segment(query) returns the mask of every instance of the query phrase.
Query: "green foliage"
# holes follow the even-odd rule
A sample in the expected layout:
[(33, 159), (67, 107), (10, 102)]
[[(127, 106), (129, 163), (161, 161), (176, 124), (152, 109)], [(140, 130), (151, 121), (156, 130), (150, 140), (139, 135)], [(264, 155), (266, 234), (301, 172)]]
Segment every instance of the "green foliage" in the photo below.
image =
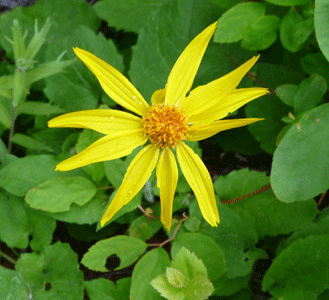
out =
[(82, 299), (84, 287), (83, 274), (78, 265), (77, 256), (73, 251), (68, 244), (63, 244), (59, 242), (55, 244), (44, 247), (40, 253), (26, 253), (21, 255), (15, 267), (18, 272), (23, 275), (24, 278), (28, 283), (31, 289), (31, 293), (36, 300), (45, 299), (51, 297), (55, 299), (61, 299), (65, 300), (74, 299)]
[(316, 35), (319, 45), (320, 49), (327, 59), (328, 61), (329, 59), (329, 31), (328, 26), (325, 26), (325, 24), (328, 24), (329, 20), (328, 9), (329, 11), (329, 3), (325, 0), (316, 0), (315, 3), (315, 10), (314, 15), (315, 29)]
[(143, 254), (146, 249), (147, 245), (146, 243), (134, 237), (120, 236), (115, 237), (100, 241), (90, 248), (88, 252), (83, 256), (82, 263), (90, 269), (98, 271), (106, 272), (105, 263), (107, 258), (113, 254), (117, 254), (121, 261), (119, 269), (125, 268), (133, 263)]
[(152, 279), (151, 285), (165, 298), (171, 300), (179, 299), (196, 300), (206, 300), (214, 292), (214, 288), (207, 275), (207, 270), (202, 261), (198, 259), (196, 255), (187, 250), (186, 248), (182, 247), (174, 258), (171, 264), (171, 267), (167, 267), (165, 274), (162, 274), (153, 280)]
[[(327, 0), (269, 0), (253, 1), (231, 0), (103, 0), (91, 5), (84, 0), (38, 0), (34, 5), (16, 8), (0, 15), (0, 246), (0, 298), (13, 300), (24, 299), (83, 300), (85, 292), (91, 300), (113, 300), (208, 299), (245, 300), (270, 296), (274, 299), (289, 299), (325, 300), (329, 298), (329, 260), (329, 213), (327, 197), (322, 199), (329, 186), (328, 158), (329, 138), (329, 26), (329, 5)], [(253, 56), (260, 54), (260, 58), (237, 88), (266, 86), (270, 94), (250, 102), (226, 118), (265, 118), (261, 122), (215, 135), (209, 141), (186, 143), (204, 160), (214, 179), (214, 188), (220, 219), (218, 227), (211, 227), (203, 218), (198, 203), (180, 169), (173, 205), (173, 220), (170, 232), (166, 232), (160, 220), (161, 205), (154, 171), (145, 187), (102, 228), (99, 222), (119, 188), (129, 165), (141, 148), (135, 150), (125, 158), (92, 164), (69, 172), (54, 171), (58, 163), (85, 149), (104, 135), (88, 129), (47, 128), (47, 120), (64, 113), (92, 109), (121, 109), (102, 89), (96, 78), (74, 54), (73, 47), (84, 49), (101, 58), (126, 76), (149, 102), (154, 92), (165, 87), (170, 72), (180, 54), (197, 34), (217, 20), (217, 28), (204, 56), (192, 88), (204, 85), (230, 72)], [(272, 168), (256, 167), (251, 163), (266, 153), (269, 160), (273, 157)], [(224, 161), (233, 151), (239, 162)], [(321, 206), (315, 203), (321, 196)]]

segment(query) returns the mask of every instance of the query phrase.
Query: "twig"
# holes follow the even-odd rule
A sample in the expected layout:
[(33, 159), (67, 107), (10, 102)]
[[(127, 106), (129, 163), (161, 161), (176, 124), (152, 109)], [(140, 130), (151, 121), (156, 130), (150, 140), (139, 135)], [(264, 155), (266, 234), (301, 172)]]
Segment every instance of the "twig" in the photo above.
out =
[(13, 264), (14, 266), (16, 263), (16, 261), (8, 255), (4, 253), (1, 251), (0, 252), (0, 256), (7, 260), (9, 262)]
[(261, 193), (265, 191), (270, 188), (271, 188), (271, 185), (268, 185), (260, 189), (245, 195), (229, 200), (221, 201), (222, 204), (230, 204), (238, 201), (249, 197), (259, 193)]
[(151, 244), (148, 246), (161, 247), (168, 243), (174, 239), (178, 231), (182, 224), (188, 217), (185, 213), (184, 211), (183, 216), (183, 218), (182, 218), (174, 231), (172, 236), (168, 239), (161, 243), (157, 243)]
[(318, 202), (318, 206), (320, 206), (327, 192), (328, 191), (326, 191), (322, 193)]

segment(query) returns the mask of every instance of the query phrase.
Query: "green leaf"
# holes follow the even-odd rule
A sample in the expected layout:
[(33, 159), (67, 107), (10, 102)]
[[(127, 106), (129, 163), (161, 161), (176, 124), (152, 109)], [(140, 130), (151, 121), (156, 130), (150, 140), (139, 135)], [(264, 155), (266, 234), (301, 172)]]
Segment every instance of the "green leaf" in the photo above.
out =
[(256, 248), (255, 245), (259, 239), (255, 227), (255, 219), (248, 213), (244, 210), (236, 211), (226, 204), (221, 204), (218, 200), (217, 203), (220, 219), (220, 224), (216, 227), (212, 227), (204, 221), (196, 200), (189, 207), (190, 216), (194, 216), (198, 217), (203, 221), (200, 228), (200, 233), (210, 236), (220, 247), (223, 251), (225, 256), (225, 262), (226, 272), (223, 274), (228, 278), (232, 278), (244, 276), (251, 273), (255, 260), (266, 257), (266, 253), (262, 250)]
[(253, 23), (247, 28), (245, 30), (241, 43), (241, 47), (247, 50), (255, 51), (260, 50), (264, 50), (271, 46), (275, 42), (277, 38), (277, 31), (280, 25), (281, 20), (276, 16), (272, 15), (260, 16), (254, 23)]
[(280, 37), (283, 47), (289, 51), (294, 53), (302, 49), (304, 44), (309, 37), (312, 33), (314, 29), (313, 19), (311, 18), (304, 20), (301, 15), (297, 12), (295, 10), (291, 9), (286, 16), (282, 19), (280, 33)]
[(284, 240), (279, 246), (277, 250), (277, 254), (281, 252), (284, 248), (288, 248), (286, 247), (299, 239), (304, 239), (305, 237), (319, 235), (329, 235), (329, 216), (328, 214), (329, 210), (327, 206), (324, 210), (320, 211), (318, 218), (317, 218), (311, 223), (306, 226), (295, 231), (289, 238)]
[(225, 260), (223, 251), (213, 239), (203, 234), (199, 233), (185, 233), (175, 238), (171, 250), (171, 254), (174, 260), (180, 249), (184, 247), (197, 256), (203, 262), (207, 269), (208, 273), (209, 279), (213, 280), (217, 278), (222, 275), (225, 271)]
[[(304, 239), (300, 239), (290, 245), (280, 253), (280, 254), (273, 262), (271, 266), (264, 276), (263, 284), (262, 286), (263, 290), (270, 290), (275, 284), (284, 289), (284, 296), (291, 294), (295, 291), (299, 291), (307, 295), (314, 293), (315, 294), (319, 294), (329, 287), (327, 278), (329, 277), (329, 259), (328, 255), (329, 247), (329, 235), (321, 235), (319, 236), (309, 236)], [(287, 296), (286, 299), (296, 299)], [(317, 299), (313, 297), (308, 299)]]
[(15, 115), (17, 116), (21, 114), (38, 115), (44, 115), (48, 116), (52, 114), (60, 114), (65, 112), (64, 110), (56, 106), (53, 106), (48, 103), (31, 101), (27, 101), (25, 102), (20, 104), (15, 110)]
[(63, 222), (79, 224), (87, 224), (91, 225), (99, 221), (104, 213), (104, 199), (103, 194), (99, 196), (97, 195), (94, 197), (84, 205), (80, 205), (73, 203), (68, 211), (61, 212), (55, 213), (47, 213), (50, 217)]
[[(249, 286), (250, 277), (249, 275), (242, 277), (237, 277), (230, 279), (229, 280), (225, 274), (224, 275), (213, 281), (212, 282), (215, 288), (214, 295), (221, 296), (229, 296), (235, 294), (239, 291)], [(245, 300), (244, 296), (241, 300)], [(236, 300), (238, 299), (232, 298)]]
[(82, 262), (85, 266), (94, 271), (107, 272), (108, 270), (105, 266), (107, 258), (115, 253), (120, 259), (120, 266), (114, 269), (115, 270), (122, 269), (134, 263), (145, 251), (147, 247), (146, 243), (138, 239), (133, 237), (123, 236), (116, 236), (111, 238), (100, 241), (93, 245), (83, 257)]
[[(100, 138), (104, 136), (104, 135), (92, 130), (86, 129), (84, 129), (80, 134), (76, 145), (76, 149), (78, 153), (84, 150), (85, 149)], [(94, 182), (99, 182), (104, 176), (104, 171), (103, 164), (102, 162), (98, 162), (90, 165), (84, 166), (83, 169), (85, 172), (91, 176)]]
[(275, 5), (284, 6), (291, 6), (302, 5), (307, 4), (311, 2), (310, 0), (266, 0), (266, 1)]
[(63, 244), (60, 242), (55, 243), (57, 244), (50, 245), (43, 248), (40, 253), (22, 253), (15, 267), (18, 272), (22, 274), (24, 278), (30, 285), (32, 292), (33, 298), (38, 299), (59, 299), (64, 300), (83, 299), (84, 282), (83, 277), (83, 272), (79, 270), (78, 257), (73, 251), (68, 244)]
[(12, 138), (12, 141), (13, 143), (21, 146), (31, 150), (42, 151), (53, 152), (52, 148), (30, 137), (30, 136), (19, 133), (15, 133)]
[[(72, 47), (78, 47), (88, 51), (97, 56), (117, 69), (122, 72), (124, 68), (122, 58), (118, 53), (114, 44), (111, 40), (107, 40), (102, 33), (97, 35), (91, 29), (84, 26), (79, 26), (62, 42), (68, 50), (66, 54), (69, 58), (76, 58), (77, 63), (66, 69), (65, 73), (56, 75), (46, 79), (46, 86), (43, 90), (47, 97), (55, 104), (68, 111), (74, 111), (90, 109), (95, 109), (104, 93), (96, 78), (82, 62), (77, 59), (72, 49)], [(58, 45), (47, 52), (47, 58), (50, 59), (58, 52), (62, 49), (63, 45)]]
[[(131, 66), (129, 73), (132, 82), (136, 88), (138, 88), (146, 100), (150, 102), (151, 96), (156, 90), (164, 88), (169, 74), (175, 62), (179, 56), (192, 39), (219, 17), (220, 12), (217, 6), (208, 2), (201, 0), (175, 0), (164, 2), (157, 14), (153, 18), (149, 18), (145, 25), (140, 31), (138, 38), (137, 45), (133, 47)], [(195, 84), (204, 84), (225, 74), (227, 70), (231, 70), (234, 68), (225, 55), (218, 55), (218, 47), (213, 45), (209, 45), (206, 53), (195, 80)], [(237, 55), (238, 64), (244, 60), (245, 53), (238, 51), (237, 46), (233, 53)]]
[(301, 118), (298, 123), (291, 127), (280, 143), (274, 154), (272, 166), (271, 179), (271, 184), (274, 192), (278, 199), (287, 203), (305, 200), (312, 198), (322, 193), (329, 188), (329, 171), (327, 167), (329, 160), (327, 153), (329, 145), (329, 135), (328, 131), (329, 125), (329, 104), (324, 104), (306, 112)]
[[(276, 148), (276, 138), (285, 125), (280, 119), (285, 115), (287, 115), (290, 109), (274, 95), (267, 95), (248, 103), (245, 108), (245, 113), (248, 118), (256, 117), (257, 118), (263, 118), (266, 120), (249, 125), (248, 128), (257, 141), (260, 142), (260, 147), (269, 153), (273, 153)], [(273, 89), (282, 84), (300, 82), (300, 75), (294, 71), (283, 66), (264, 63), (257, 63), (257, 68), (255, 73), (258, 79), (262, 82), (264, 82)]]
[(329, 86), (329, 75), (328, 71), (329, 67), (329, 63), (323, 55), (322, 53), (318, 52), (318, 53), (307, 55), (301, 58), (301, 64), (304, 70), (310, 75), (314, 74), (318, 74), (323, 77), (326, 81), (328, 86)]
[[(0, 123), (2, 123), (5, 127), (9, 129), (11, 125), (12, 119), (11, 121), (11, 116), (10, 114), (4, 105), (0, 102)], [(0, 88), (1, 90), (1, 86)]]
[(54, 213), (68, 211), (72, 203), (75, 203), (81, 206), (85, 204), (93, 198), (97, 191), (97, 187), (89, 180), (83, 177), (76, 176), (74, 177), (55, 177), (38, 185), (38, 186), (30, 190), (27, 194), (25, 200), (32, 208)]
[(136, 300), (159, 300), (163, 299), (158, 292), (154, 289), (150, 283), (155, 278), (159, 275), (165, 273), (166, 269), (170, 264), (170, 259), (167, 252), (163, 248), (159, 247), (158, 248), (151, 250), (138, 261), (133, 271), (132, 278), (130, 293), (130, 298)]
[(23, 278), (21, 274), (15, 271), (0, 267), (0, 293), (3, 298), (4, 299), (8, 300), (27, 299), (31, 299), (32, 296), (30, 287), (26, 280)]
[(25, 196), (27, 192), (31, 189), (35, 187), (39, 184), (56, 176), (61, 176), (74, 175), (78, 173), (77, 171), (71, 172), (56, 172), (55, 167), (58, 162), (52, 155), (32, 155), (14, 160), (9, 163), (0, 169), (0, 187), (2, 187), (12, 194), (19, 196)]
[(125, 174), (129, 165), (126, 162), (119, 159), (114, 160), (106, 161), (103, 163), (104, 167), (104, 172), (106, 177), (115, 189), (119, 188), (123, 180)]
[(275, 91), (277, 96), (287, 105), (291, 107), (295, 106), (294, 105), (294, 97), (298, 90), (298, 86), (293, 84), (285, 84), (278, 86)]
[(321, 101), (322, 97), (323, 97), (327, 90), (327, 85), (325, 81), (321, 76), (315, 74), (310, 77), (303, 80), (299, 86), (298, 90), (294, 97), (294, 109), (295, 115), (298, 115), (317, 106)]
[(226, 11), (219, 19), (217, 24), (217, 28), (214, 34), (214, 41), (220, 43), (232, 43), (240, 41), (243, 37), (248, 27), (252, 25), (258, 18), (262, 17), (265, 13), (266, 8), (264, 4), (260, 3), (252, 2), (248, 2), (246, 3), (240, 3)]
[(129, 289), (131, 281), (131, 278), (125, 278), (118, 280), (114, 285), (113, 281), (103, 278), (99, 278), (85, 282), (86, 290), (90, 299), (91, 300), (100, 300), (98, 299), (107, 300), (116, 300), (129, 299)]
[(315, 31), (316, 37), (319, 44), (319, 46), (322, 52), (328, 61), (329, 61), (329, 31), (328, 26), (326, 26), (329, 22), (329, 5), (328, 1), (324, 0), (315, 0), (315, 9), (314, 13)]
[[(288, 203), (290, 204), (279, 202), (271, 190), (263, 192), (239, 201), (230, 205), (234, 210), (237, 206), (247, 211), (255, 220), (255, 226), (260, 238), (267, 236), (276, 236), (282, 234), (288, 234), (297, 229), (301, 228), (312, 221), (318, 213), (316, 204), (313, 199), (304, 202)], [(264, 173), (248, 170), (250, 169), (242, 169), (238, 171), (231, 171), (228, 175), (218, 177), (214, 184), (215, 190), (222, 200), (231, 200), (258, 190), (269, 184), (270, 178)], [(294, 214), (294, 218), (290, 217)]]
[(156, 218), (150, 218), (144, 215), (142, 215), (134, 220), (131, 224), (128, 230), (129, 237), (130, 236), (132, 236), (140, 239), (145, 241), (146, 240), (150, 239), (155, 234), (159, 231), (162, 226), (160, 219)]
[[(30, 41), (34, 33), (34, 27), (35, 19), (38, 19), (38, 24), (44, 24), (47, 18), (51, 15), (53, 24), (47, 36), (48, 41), (41, 49), (35, 59), (35, 60), (43, 62), (43, 58), (44, 54), (52, 51), (52, 49), (59, 49), (48, 61), (56, 59), (63, 50), (68, 49), (67, 41), (70, 40), (71, 35), (77, 25), (76, 24), (87, 26), (92, 30), (96, 31), (100, 24), (100, 21), (92, 9), (90, 9), (90, 4), (84, 1), (78, 0), (73, 0), (69, 2), (65, 0), (59, 0), (55, 2), (45, 0), (41, 0), (34, 4), (36, 5), (26, 7), (18, 6), (13, 10), (1, 15), (0, 29), (1, 33), (0, 39), (0, 43), (3, 47), (8, 55), (12, 58), (12, 46), (5, 38), (4, 36), (11, 37), (11, 30), (10, 28), (14, 19), (19, 19), (21, 26), (28, 30), (26, 41)], [(62, 10), (64, 6), (66, 10)], [(67, 20), (71, 20), (68, 24)]]
[(127, 31), (131, 31), (138, 32), (145, 22), (148, 16), (152, 13), (158, 11), (161, 6), (165, 1), (163, 0), (123, 0), (119, 1), (109, 0), (105, 0), (95, 3), (93, 7), (98, 17), (99, 17), (107, 22), (109, 26), (115, 27), (118, 29), (123, 29)]

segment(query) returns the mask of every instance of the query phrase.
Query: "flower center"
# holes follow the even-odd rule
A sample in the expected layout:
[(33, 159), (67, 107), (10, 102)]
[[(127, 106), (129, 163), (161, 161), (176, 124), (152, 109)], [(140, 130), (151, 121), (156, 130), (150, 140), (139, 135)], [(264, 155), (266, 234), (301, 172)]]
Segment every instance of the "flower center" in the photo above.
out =
[(169, 147), (175, 147), (178, 142), (186, 137), (188, 133), (189, 129), (187, 122), (187, 116), (183, 113), (176, 107), (165, 106), (162, 104), (155, 104), (151, 106), (149, 111), (143, 117), (142, 123), (146, 134), (149, 139), (153, 144), (157, 145), (162, 148)]

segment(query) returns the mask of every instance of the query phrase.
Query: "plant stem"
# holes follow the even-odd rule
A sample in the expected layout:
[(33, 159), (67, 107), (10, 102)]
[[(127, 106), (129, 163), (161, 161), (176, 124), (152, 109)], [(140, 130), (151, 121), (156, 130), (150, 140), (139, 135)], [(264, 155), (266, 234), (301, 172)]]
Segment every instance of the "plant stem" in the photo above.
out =
[(6, 259), (6, 260), (14, 265), (16, 264), (16, 261), (8, 255), (4, 253), (1, 251), (0, 252), (0, 257), (2, 257)]
[(11, 125), (9, 133), (8, 149), (8, 153), (11, 153), (12, 144), (12, 140), (14, 132), (15, 122), (15, 109), (13, 105), (13, 100), (12, 98), (11, 105), (12, 103), (11, 107), (12, 105), (11, 114)]

